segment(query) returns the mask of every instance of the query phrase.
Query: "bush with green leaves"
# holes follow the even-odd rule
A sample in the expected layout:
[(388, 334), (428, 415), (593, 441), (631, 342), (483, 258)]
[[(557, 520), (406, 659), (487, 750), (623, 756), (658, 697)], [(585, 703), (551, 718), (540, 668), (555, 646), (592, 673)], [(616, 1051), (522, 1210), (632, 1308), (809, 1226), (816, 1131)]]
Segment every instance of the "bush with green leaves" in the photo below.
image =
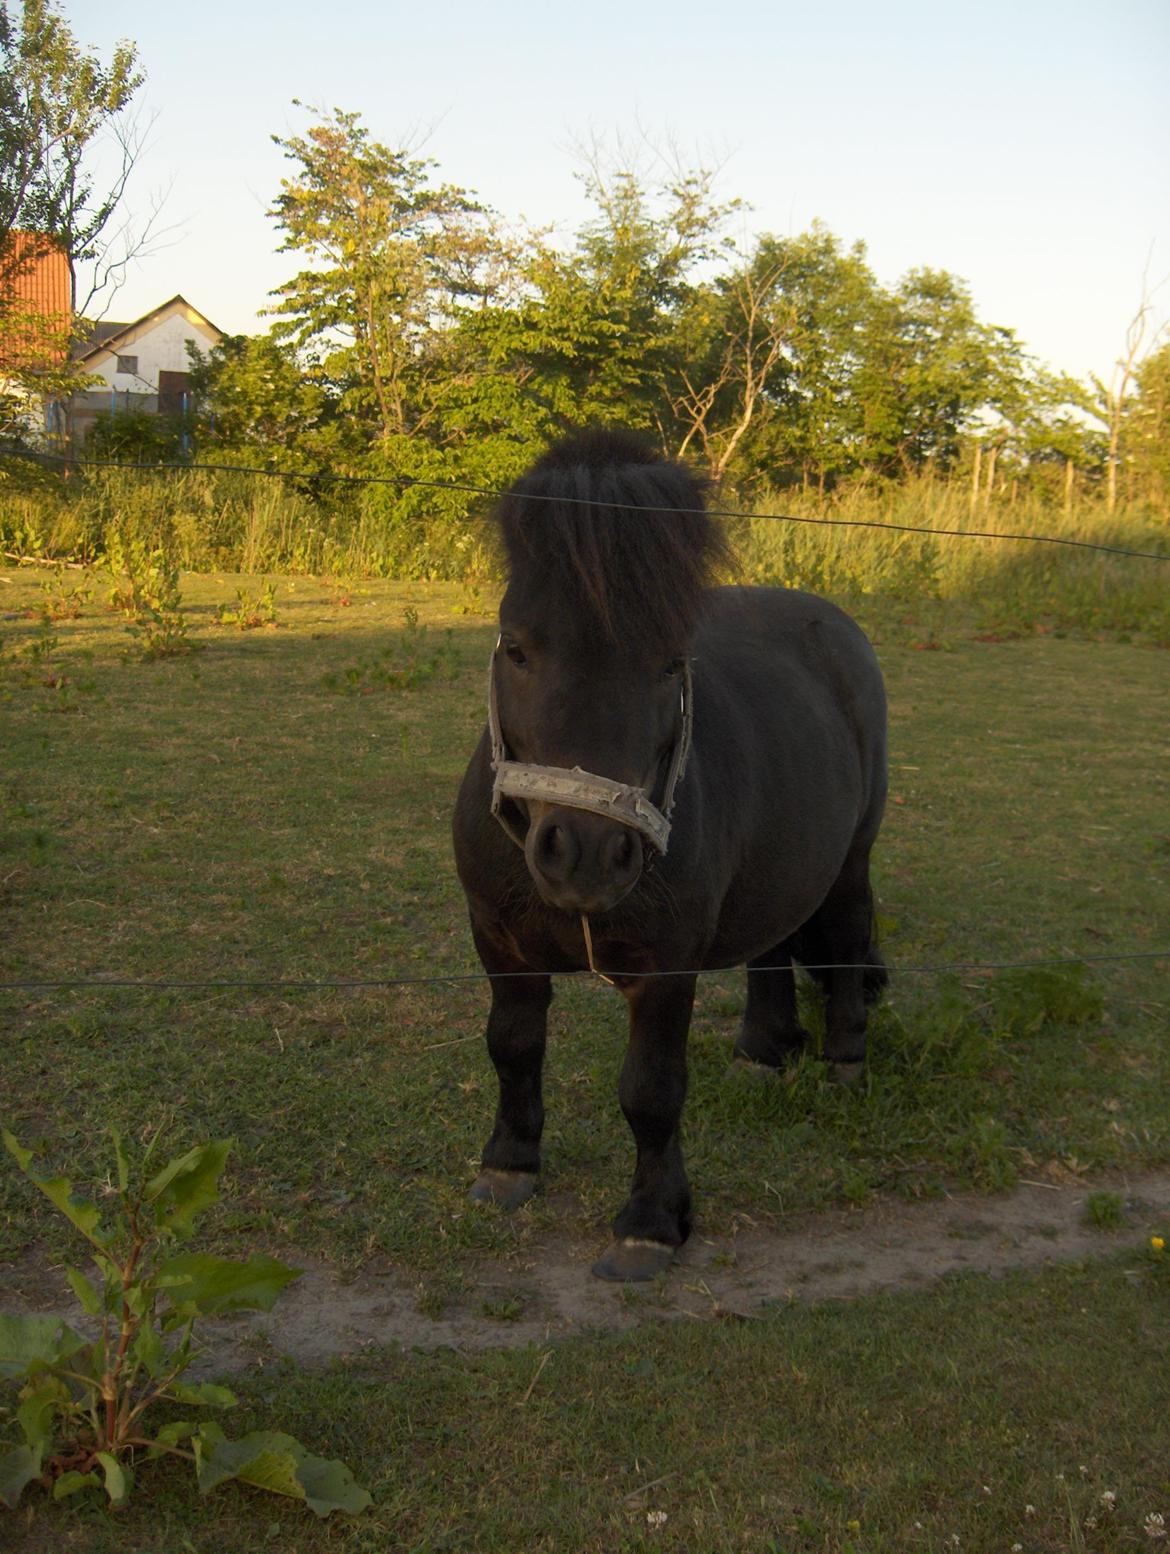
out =
[(115, 1507), (127, 1501), (140, 1465), (169, 1455), (192, 1461), (203, 1494), (230, 1479), (302, 1500), (318, 1515), (361, 1512), (371, 1501), (344, 1464), (312, 1456), (297, 1440), (279, 1431), (255, 1431), (232, 1441), (215, 1422), (170, 1417), (161, 1426), (149, 1417), (161, 1405), (196, 1410), (233, 1407), (236, 1399), (225, 1386), (182, 1379), (200, 1350), (192, 1334), (197, 1319), (250, 1310), (267, 1311), (299, 1272), (262, 1253), (242, 1261), (176, 1248), (191, 1235), (196, 1215), (216, 1202), (232, 1140), (200, 1144), (149, 1173), (160, 1133), (156, 1130), (134, 1174), (120, 1136), (113, 1134), (114, 1164), (108, 1209), (75, 1195), (69, 1179), (39, 1174), (32, 1155), (5, 1129), (2, 1139), (22, 1170), (89, 1243), (95, 1276), (69, 1266), (66, 1277), (94, 1332), (87, 1337), (57, 1315), (0, 1315), (0, 1379), (20, 1388), (13, 1418), (22, 1440), (0, 1447), (0, 1503), (14, 1510), (29, 1484), (39, 1484), (59, 1499), (84, 1491), (103, 1491)]
[(438, 678), (453, 680), (459, 671), (452, 629), (447, 628), (439, 641), (428, 635), (428, 627), (420, 623), (417, 609), (409, 606), (404, 610), (404, 625), (402, 631), (382, 649), (374, 660), (348, 665), (341, 673), (331, 672), (322, 678), (326, 689), (353, 695), (370, 694), (377, 688), (412, 689)]
[(189, 461), (191, 422), (189, 416), (163, 414), (156, 411), (124, 408), (98, 412), (85, 440), (83, 456), (86, 460), (147, 465), (177, 464)]
[(110, 608), (126, 615), (130, 623), (127, 628), (137, 640), (142, 658), (147, 659), (184, 655), (196, 651), (197, 645), (188, 638), (188, 623), (182, 608), (178, 563), (166, 547), (154, 547), (128, 525), (111, 525), (106, 534), (107, 565), (114, 585), (109, 598)]
[(220, 604), (217, 613), (218, 623), (222, 625), (235, 625), (240, 631), (276, 626), (275, 584), (268, 580), (262, 586), (258, 594), (242, 587), (235, 589), (236, 605)]
[(46, 622), (79, 618), (92, 597), (93, 589), (92, 575), (88, 566), (81, 569), (81, 580), (73, 579), (68, 575), (65, 563), (57, 562), (52, 569), (52, 575), (40, 583), (41, 601), (37, 614)]

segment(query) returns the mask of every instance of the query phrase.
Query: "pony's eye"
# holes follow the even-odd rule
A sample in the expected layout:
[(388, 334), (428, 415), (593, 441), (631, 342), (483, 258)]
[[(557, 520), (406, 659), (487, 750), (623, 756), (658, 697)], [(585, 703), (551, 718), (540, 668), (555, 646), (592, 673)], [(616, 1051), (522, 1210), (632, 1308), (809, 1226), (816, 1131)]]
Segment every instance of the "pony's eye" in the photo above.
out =
[(680, 657), (671, 661), (666, 667), (664, 674), (664, 678), (669, 679), (676, 678), (683, 673), (685, 665), (685, 660)]
[(505, 655), (512, 664), (518, 667), (524, 667), (527, 663), (526, 655), (517, 643), (509, 641), (504, 644)]

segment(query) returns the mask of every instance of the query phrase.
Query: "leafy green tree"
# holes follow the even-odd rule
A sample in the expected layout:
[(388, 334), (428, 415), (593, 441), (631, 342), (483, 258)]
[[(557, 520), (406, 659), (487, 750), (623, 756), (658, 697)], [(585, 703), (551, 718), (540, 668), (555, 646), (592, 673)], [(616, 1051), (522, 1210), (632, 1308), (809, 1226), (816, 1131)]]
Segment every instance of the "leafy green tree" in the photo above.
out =
[(977, 316), (967, 285), (947, 272), (917, 267), (871, 313), (858, 387), (868, 410), (866, 463), (884, 474), (909, 474), (930, 465), (945, 474), (957, 464), (963, 438), (984, 414), (998, 411), (1017, 394), (1021, 348), (1010, 330), (984, 325)]
[[(1021, 359), (1017, 378), (999, 397), (997, 419), (981, 438), (993, 458), (997, 448), (1004, 453), (1014, 477), (1022, 477), (1031, 491), (1048, 500), (1060, 496), (1067, 511), (1071, 508), (1074, 493), (1087, 480), (1095, 484), (1103, 471), (1106, 451), (1105, 438), (1080, 409), (1085, 397), (1084, 386), (1066, 374), (1053, 372), (1031, 360)], [(988, 469), (984, 459), (983, 500), (989, 501), (994, 468)], [(973, 480), (972, 505), (979, 500), (978, 479)], [(978, 464), (971, 473), (978, 477)]]
[(293, 347), (269, 334), (227, 336), (206, 355), (190, 346), (190, 384), (194, 414), (194, 433), (199, 448), (273, 469), (311, 471), (343, 455), (354, 456), (361, 448), (346, 447), (346, 425), (338, 418), (336, 403), (318, 377), (304, 370)]
[(435, 384), (451, 370), (451, 329), (462, 307), (483, 302), (491, 280), (492, 235), (484, 211), (461, 188), (431, 184), (431, 163), (373, 141), (358, 114), (337, 111), (302, 136), (276, 140), (294, 166), (271, 210), (285, 236), (279, 251), (298, 254), (310, 264), (276, 290), (274, 335), (293, 344), (369, 443), (407, 439), (433, 430)]
[[(97, 261), (83, 310), (117, 270), (118, 261), (106, 260), (107, 230), (121, 202), (135, 159), (134, 135), (123, 130), (125, 112), (142, 81), (132, 44), (117, 44), (108, 65), (80, 46), (53, 0), (23, 0), (17, 16), (0, 0), (0, 433), (22, 438), (40, 400), (64, 400), (86, 380), (69, 356), (76, 333), (77, 266)], [(70, 306), (55, 314), (47, 313), (22, 294), (21, 282), (47, 255), (61, 253), (70, 270)], [(111, 181), (99, 188), (90, 155), (95, 141), (106, 128), (121, 134), (122, 160)]]
[(756, 432), (746, 446), (747, 463), (766, 471), (771, 484), (814, 483), (821, 489), (857, 471), (865, 461), (871, 409), (861, 391), (861, 376), (873, 313), (883, 296), (867, 263), (864, 245), (859, 242), (846, 251), (838, 238), (818, 222), (809, 231), (791, 238), (764, 237), (760, 243), (758, 262), (768, 265), (778, 278), (771, 314), (785, 330), (785, 349), (771, 370), (767, 390), (771, 413), (760, 417)]
[(712, 484), (719, 485), (734, 467), (745, 438), (775, 411), (778, 385), (788, 376), (799, 330), (795, 309), (785, 290), (788, 260), (770, 239), (762, 239), (755, 252), (718, 279), (695, 289), (678, 311), (666, 374), (667, 390), (681, 436), (677, 449), (679, 455), (701, 451)]
[(0, 294), (10, 292), (13, 276), (36, 259), (36, 244), (14, 244), (13, 233), (22, 232), (63, 248), (75, 277), (77, 263), (94, 259), (122, 199), (134, 160), (133, 138), (123, 133), (121, 164), (109, 182), (99, 188), (90, 165), (93, 144), (102, 131), (124, 125), (123, 115), (143, 80), (132, 43), (117, 44), (108, 65), (79, 45), (54, 0), (22, 0), (19, 18), (12, 15), (5, 0), (0, 0)]
[(655, 184), (632, 163), (609, 167), (601, 150), (595, 152), (582, 182), (597, 214), (582, 227), (571, 263), (577, 290), (582, 291), (592, 311), (591, 350), (576, 352), (572, 376), (579, 420), (632, 419), (672, 440), (671, 409), (663, 381), (670, 368), (676, 316), (692, 296), (697, 270), (721, 256), (728, 246), (720, 241), (725, 222), (739, 202), (720, 203), (713, 195), (714, 173), (673, 167)]
[(711, 172), (673, 169), (655, 183), (632, 164), (612, 168), (597, 150), (582, 180), (594, 209), (568, 253), (536, 241), (519, 255), (519, 286), (481, 314), (465, 317), (460, 326), (474, 372), (493, 375), (490, 413), (498, 420), (505, 407), (528, 437), (542, 437), (559, 426), (592, 421), (619, 421), (655, 433), (668, 448), (679, 441), (670, 384), (677, 386), (678, 316), (695, 292), (697, 271), (722, 253), (721, 229), (732, 207), (713, 198)]
[(1137, 394), (1127, 407), (1122, 434), (1121, 445), (1127, 468), (1131, 475), (1136, 489), (1165, 517), (1170, 517), (1170, 339), (1140, 362), (1135, 374)]

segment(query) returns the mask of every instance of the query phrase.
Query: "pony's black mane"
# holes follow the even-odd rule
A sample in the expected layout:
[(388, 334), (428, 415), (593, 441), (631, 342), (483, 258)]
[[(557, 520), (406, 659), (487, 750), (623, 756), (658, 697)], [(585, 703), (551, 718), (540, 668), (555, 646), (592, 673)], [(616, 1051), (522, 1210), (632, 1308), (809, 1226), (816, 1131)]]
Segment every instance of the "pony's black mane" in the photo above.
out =
[(684, 465), (662, 458), (646, 439), (628, 431), (593, 427), (573, 434), (553, 445), (503, 497), (496, 513), (512, 579), (552, 601), (567, 622), (575, 622), (602, 641), (633, 649), (687, 641), (695, 628), (706, 589), (728, 554), (721, 530), (705, 511), (705, 481)]

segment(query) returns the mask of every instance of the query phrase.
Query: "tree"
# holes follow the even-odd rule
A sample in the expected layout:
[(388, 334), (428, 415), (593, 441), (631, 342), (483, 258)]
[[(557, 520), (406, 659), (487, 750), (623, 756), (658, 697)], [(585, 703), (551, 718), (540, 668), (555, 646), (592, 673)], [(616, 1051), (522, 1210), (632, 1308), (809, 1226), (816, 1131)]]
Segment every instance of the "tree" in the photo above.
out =
[(332, 462), (343, 448), (344, 426), (337, 417), (336, 406), (325, 387), (302, 368), (293, 348), (270, 335), (227, 336), (206, 355), (189, 345), (191, 391), (197, 443), (202, 450), (213, 449), (275, 470), (310, 471)]
[(714, 196), (715, 172), (708, 168), (686, 169), (674, 153), (654, 153), (661, 169), (656, 178), (645, 170), (628, 147), (619, 144), (614, 155), (595, 143), (581, 179), (597, 214), (582, 227), (567, 265), (591, 325), (571, 357), (577, 421), (623, 420), (657, 431), (668, 448), (676, 439), (667, 380), (678, 361), (676, 320), (694, 296), (697, 272), (724, 254), (729, 245), (721, 239), (726, 220), (740, 202), (719, 202)]
[[(44, 401), (64, 401), (87, 380), (71, 360), (70, 349), (77, 332), (78, 266), (95, 261), (81, 312), (135, 250), (133, 240), (114, 262), (99, 260), (136, 157), (137, 143), (122, 117), (142, 81), (132, 44), (117, 44), (108, 66), (80, 46), (53, 0), (22, 0), (19, 18), (0, 0), (0, 431), (23, 438), (34, 419), (34, 408)], [(107, 127), (118, 133), (122, 164), (109, 184), (99, 189), (88, 166), (93, 143)], [(61, 275), (62, 307), (50, 313), (39, 300), (33, 272), (64, 263), (69, 276)]]
[(1121, 463), (1122, 439), (1134, 389), (1138, 382), (1143, 363), (1165, 337), (1167, 326), (1151, 329), (1153, 307), (1150, 288), (1144, 286), (1140, 304), (1126, 330), (1124, 350), (1117, 360), (1108, 386), (1097, 375), (1090, 375), (1088, 391), (1083, 392), (1081, 407), (1103, 424), (1107, 440), (1106, 465), (1106, 505), (1110, 515), (1115, 511), (1118, 494), (1118, 475)]
[(820, 489), (863, 468), (872, 431), (868, 424), (870, 410), (861, 391), (861, 375), (874, 311), (883, 295), (868, 265), (864, 244), (856, 243), (849, 249), (819, 221), (806, 232), (790, 238), (764, 237), (760, 243), (760, 257), (775, 269), (781, 279), (772, 311), (779, 310), (787, 336), (784, 352), (773, 368), (767, 390), (770, 413), (762, 418), (748, 449), (751, 461), (768, 470), (773, 483), (814, 482)]
[[(80, 46), (53, 0), (22, 0), (21, 15), (14, 19), (5, 0), (0, 2), (0, 297), (10, 295), (14, 279), (49, 245), (61, 247), (68, 258), (74, 286), (73, 306), (77, 307), (77, 266), (94, 258), (123, 197), (138, 148), (123, 116), (143, 80), (133, 44), (118, 43), (107, 65)], [(87, 164), (95, 139), (109, 127), (119, 136), (122, 163), (107, 186), (99, 188)], [(32, 239), (19, 244), (13, 238), (19, 231)]]
[(894, 292), (881, 294), (870, 310), (857, 385), (866, 413), (866, 464), (882, 475), (905, 476), (928, 467), (946, 475), (958, 463), (963, 438), (988, 419), (998, 417), (1018, 395), (1022, 358), (1021, 348), (1011, 330), (983, 324), (978, 318), (967, 285), (949, 272), (917, 267), (908, 272)]
[(793, 346), (797, 331), (796, 311), (783, 292), (788, 256), (774, 251), (766, 238), (751, 258), (727, 275), (697, 291), (680, 314), (667, 381), (672, 408), (683, 434), (676, 452), (681, 458), (693, 444), (702, 451), (711, 483), (721, 484), (758, 412), (767, 406), (766, 394), (776, 369)]
[(1122, 453), (1139, 488), (1164, 516), (1170, 516), (1170, 339), (1140, 361), (1135, 374), (1136, 396), (1127, 405), (1121, 438)]
[(296, 170), (282, 184), (271, 211), (285, 236), (279, 251), (296, 253), (311, 263), (275, 291), (273, 334), (292, 343), (330, 386), (343, 414), (354, 418), (370, 443), (388, 444), (428, 432), (433, 421), (435, 384), (451, 367), (448, 346), (460, 307), (485, 303), (491, 286), (492, 237), (485, 213), (463, 189), (430, 183), (432, 163), (374, 141), (358, 115), (337, 110), (305, 135), (277, 141)]
[(679, 334), (678, 322), (697, 294), (696, 272), (723, 251), (719, 230), (732, 205), (721, 205), (712, 197), (713, 173), (686, 170), (667, 157), (657, 178), (647, 174), (619, 148), (620, 166), (599, 146), (592, 147), (582, 180), (595, 210), (566, 252), (536, 236), (517, 248), (513, 287), (480, 312), (464, 314), (459, 326), (462, 372), (444, 409), (450, 426), (454, 396), (460, 399), (460, 426), (475, 424), (491, 435), (510, 440), (513, 459), (569, 425), (617, 420), (656, 435), (665, 449), (676, 449), (681, 436), (674, 408), (685, 391), (678, 369), (692, 343)]

